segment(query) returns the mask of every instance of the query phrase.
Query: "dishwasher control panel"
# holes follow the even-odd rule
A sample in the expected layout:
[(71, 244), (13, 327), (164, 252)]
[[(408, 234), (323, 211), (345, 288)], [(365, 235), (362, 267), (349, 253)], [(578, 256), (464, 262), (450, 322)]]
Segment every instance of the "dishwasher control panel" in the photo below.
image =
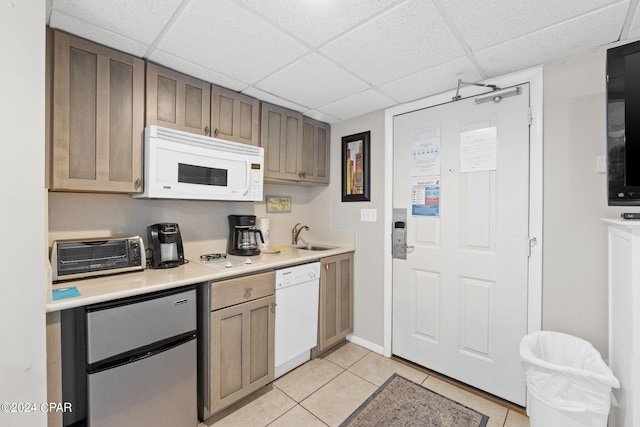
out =
[(276, 290), (285, 287), (307, 282), (314, 280), (319, 280), (320, 276), (320, 262), (315, 262), (313, 263), (305, 264), (276, 271)]

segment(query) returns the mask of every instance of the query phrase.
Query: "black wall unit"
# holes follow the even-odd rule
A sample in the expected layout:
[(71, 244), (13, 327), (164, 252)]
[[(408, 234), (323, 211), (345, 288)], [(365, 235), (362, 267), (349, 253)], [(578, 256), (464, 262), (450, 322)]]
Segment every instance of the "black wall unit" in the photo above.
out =
[(608, 186), (608, 205), (635, 205), (640, 206), (640, 42), (636, 42), (607, 50), (607, 164)]

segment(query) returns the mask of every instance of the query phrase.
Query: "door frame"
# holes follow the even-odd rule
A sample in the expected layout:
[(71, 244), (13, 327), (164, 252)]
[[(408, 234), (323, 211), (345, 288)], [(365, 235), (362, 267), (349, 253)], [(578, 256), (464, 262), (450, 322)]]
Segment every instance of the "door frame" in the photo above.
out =
[[(542, 326), (542, 295), (543, 193), (543, 65), (533, 68), (485, 80), (482, 82), (505, 87), (528, 83), (530, 87), (530, 144), (529, 223), (530, 237), (535, 237), (536, 243), (532, 245), (528, 273), (528, 310), (527, 329), (528, 333), (541, 330)], [(383, 355), (388, 357), (392, 356), (392, 288), (393, 284), (392, 273), (392, 240), (393, 178), (393, 137), (394, 133), (393, 122), (394, 116), (450, 102), (457, 91), (453, 89), (446, 92), (390, 108), (385, 111), (385, 152), (384, 225), (385, 234), (384, 251), (383, 303), (384, 307), (384, 336)], [(465, 85), (461, 90), (464, 97), (473, 96), (487, 92), (486, 88)]]

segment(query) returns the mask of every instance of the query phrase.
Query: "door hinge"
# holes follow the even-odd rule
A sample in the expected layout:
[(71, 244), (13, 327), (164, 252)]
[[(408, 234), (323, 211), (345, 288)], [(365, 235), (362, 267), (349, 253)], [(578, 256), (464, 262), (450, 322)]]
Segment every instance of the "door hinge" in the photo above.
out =
[(528, 245), (527, 256), (530, 257), (532, 252), (532, 248), (537, 245), (537, 238), (535, 237), (528, 237)]
[(530, 106), (528, 109), (528, 122), (529, 126), (531, 126), (533, 118), (532, 115), (532, 110)]

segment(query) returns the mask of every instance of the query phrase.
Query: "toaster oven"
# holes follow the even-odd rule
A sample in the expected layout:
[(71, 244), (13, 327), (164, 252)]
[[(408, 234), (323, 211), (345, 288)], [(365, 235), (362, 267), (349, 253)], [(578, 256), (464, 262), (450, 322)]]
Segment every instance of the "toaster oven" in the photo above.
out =
[(142, 270), (146, 267), (146, 260), (144, 244), (140, 236), (131, 237), (113, 237), (78, 240), (57, 240), (53, 242), (50, 259), (52, 268), (52, 281), (58, 281), (84, 278), (94, 276)]

